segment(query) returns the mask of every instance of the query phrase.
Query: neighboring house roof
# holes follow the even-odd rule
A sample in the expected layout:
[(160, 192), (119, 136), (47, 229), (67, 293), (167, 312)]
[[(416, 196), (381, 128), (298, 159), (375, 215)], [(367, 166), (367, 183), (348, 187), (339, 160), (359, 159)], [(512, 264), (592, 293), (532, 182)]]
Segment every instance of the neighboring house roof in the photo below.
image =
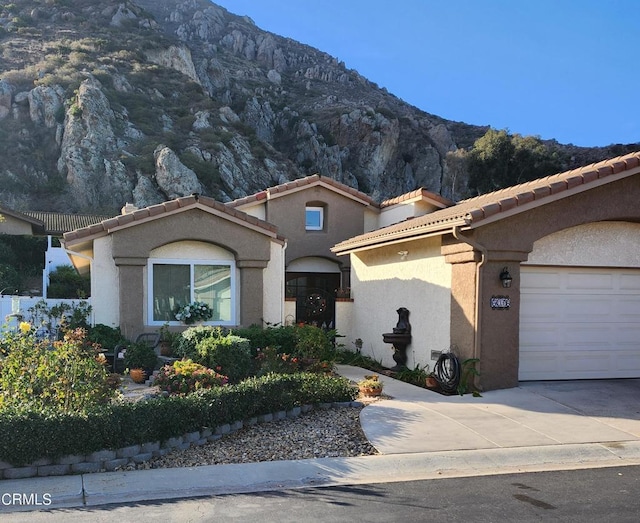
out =
[(225, 205), (236, 208), (254, 205), (255, 203), (279, 197), (297, 191), (319, 185), (323, 186), (332, 191), (340, 193), (349, 198), (368, 206), (379, 207), (377, 203), (366, 194), (330, 178), (316, 174), (310, 176), (268, 188), (252, 195), (229, 202)]
[(256, 229), (265, 234), (281, 240), (277, 235), (277, 228), (271, 224), (228, 206), (208, 197), (191, 195), (187, 197), (182, 197), (111, 218), (89, 226), (69, 232), (64, 234), (64, 240), (66, 245), (70, 246), (77, 243), (89, 241), (106, 235), (121, 229), (147, 222), (191, 209), (199, 209), (219, 215), (248, 227)]
[(34, 226), (38, 227), (43, 225), (41, 221), (31, 217), (26, 213), (22, 213), (8, 208), (0, 205), (0, 216), (4, 215), (12, 217), (25, 222), (29, 223)]
[(79, 228), (85, 227), (99, 222), (108, 218), (108, 216), (77, 214), (71, 214), (37, 211), (26, 211), (20, 212), (0, 206), (0, 215), (7, 215), (30, 224), (34, 234), (49, 235), (61, 235), (66, 232)]
[(75, 214), (54, 213), (52, 212), (32, 211), (25, 211), (24, 215), (28, 216), (33, 219), (38, 221), (44, 228), (44, 234), (56, 235), (60, 235), (73, 230), (86, 227), (100, 222), (109, 218), (111, 216), (101, 215)]
[(545, 204), (640, 172), (640, 151), (619, 157), (503, 189), (462, 201), (451, 207), (385, 227), (344, 241), (333, 247), (332, 251), (338, 254), (345, 254), (355, 250), (373, 247), (382, 244), (424, 235), (444, 233), (458, 227), (465, 229), (472, 229)]

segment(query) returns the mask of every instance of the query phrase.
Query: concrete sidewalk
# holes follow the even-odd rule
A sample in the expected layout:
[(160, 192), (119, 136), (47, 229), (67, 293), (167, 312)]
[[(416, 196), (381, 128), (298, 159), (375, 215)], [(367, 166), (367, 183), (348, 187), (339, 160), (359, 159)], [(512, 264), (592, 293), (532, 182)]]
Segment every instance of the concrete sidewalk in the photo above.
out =
[[(514, 389), (484, 393), (481, 398), (453, 396), (448, 397), (383, 376), (386, 394), (392, 398), (370, 404), (361, 413), (363, 431), (382, 455), (353, 458), (332, 458), (125, 472), (116, 472), (0, 481), (0, 496), (5, 493), (20, 493), (50, 496), (51, 505), (10, 506), (0, 505), (0, 512), (122, 503), (319, 486), (374, 483), (520, 472), (615, 466), (640, 464), (640, 380), (528, 383)], [(370, 371), (339, 365), (338, 373), (356, 381)]]

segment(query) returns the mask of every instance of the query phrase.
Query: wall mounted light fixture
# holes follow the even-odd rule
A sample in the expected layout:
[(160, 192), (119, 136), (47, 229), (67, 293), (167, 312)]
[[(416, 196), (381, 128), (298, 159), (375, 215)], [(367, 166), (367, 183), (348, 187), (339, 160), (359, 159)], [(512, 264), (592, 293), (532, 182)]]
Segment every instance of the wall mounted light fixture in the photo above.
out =
[(403, 250), (405, 251), (399, 251), (398, 254), (400, 257), (402, 261), (406, 260), (407, 256), (409, 252), (410, 251)]
[(512, 283), (513, 279), (509, 272), (507, 267), (504, 267), (501, 272), (499, 277), (501, 281), (504, 288), (510, 288)]

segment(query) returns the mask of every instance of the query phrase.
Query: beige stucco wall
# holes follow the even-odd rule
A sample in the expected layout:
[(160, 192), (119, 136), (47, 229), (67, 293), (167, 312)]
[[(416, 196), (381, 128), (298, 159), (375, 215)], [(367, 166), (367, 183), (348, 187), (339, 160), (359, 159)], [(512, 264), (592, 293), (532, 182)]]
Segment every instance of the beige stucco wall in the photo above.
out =
[(354, 302), (349, 299), (342, 299), (335, 302), (335, 329), (339, 335), (344, 337), (338, 338), (337, 343), (345, 345), (347, 349), (351, 350), (355, 349), (352, 343), (358, 336), (353, 333), (353, 320)]
[(118, 268), (115, 264), (111, 252), (111, 237), (107, 236), (95, 240), (93, 244), (93, 260), (91, 266), (91, 276), (92, 304), (95, 322), (107, 325), (111, 327), (115, 327), (119, 326), (120, 313), (118, 283)]
[[(354, 305), (351, 314), (351, 328), (343, 342), (351, 350), (354, 339), (359, 338), (363, 340), (363, 353), (381, 361), (387, 366), (394, 366), (391, 345), (383, 343), (382, 334), (393, 330), (398, 320), (397, 310), (400, 306), (410, 309), (410, 322), (412, 326), (412, 343), (407, 347), (408, 368), (428, 364), (432, 370), (435, 362), (430, 359), (432, 350), (445, 350), (449, 348), (450, 341), (451, 266), (445, 262), (440, 251), (440, 238), (436, 237), (358, 252), (351, 255), (352, 271), (352, 294)], [(401, 261), (400, 251), (408, 251), (406, 259)]]
[(263, 273), (264, 282), (263, 305), (263, 320), (268, 323), (273, 324), (282, 324), (284, 320), (284, 283), (283, 279), (284, 271), (284, 250), (282, 245), (272, 241), (271, 248), (271, 256), (268, 264)]
[(591, 223), (565, 229), (542, 238), (534, 242), (533, 249), (528, 258), (528, 260), (522, 264), (609, 267), (640, 267), (640, 250), (636, 248), (640, 232), (640, 224), (628, 222), (611, 222)]
[(377, 228), (384, 227), (404, 220), (410, 217), (415, 217), (427, 214), (439, 209), (434, 205), (421, 200), (417, 200), (415, 201), (410, 201), (397, 204), (385, 208), (379, 213)]
[(32, 227), (30, 223), (24, 221), (8, 215), (2, 215), (0, 212), (0, 216), (5, 219), (0, 219), (0, 234), (21, 235), (32, 235)]

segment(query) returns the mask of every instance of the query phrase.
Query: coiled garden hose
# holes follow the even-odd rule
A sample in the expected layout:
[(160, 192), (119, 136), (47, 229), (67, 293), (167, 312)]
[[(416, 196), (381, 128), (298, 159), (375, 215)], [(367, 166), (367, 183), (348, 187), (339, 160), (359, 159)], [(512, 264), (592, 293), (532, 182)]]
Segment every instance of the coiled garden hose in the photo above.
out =
[(433, 374), (440, 388), (443, 392), (452, 394), (457, 392), (461, 377), (461, 367), (459, 359), (451, 351), (440, 355), (435, 365)]

